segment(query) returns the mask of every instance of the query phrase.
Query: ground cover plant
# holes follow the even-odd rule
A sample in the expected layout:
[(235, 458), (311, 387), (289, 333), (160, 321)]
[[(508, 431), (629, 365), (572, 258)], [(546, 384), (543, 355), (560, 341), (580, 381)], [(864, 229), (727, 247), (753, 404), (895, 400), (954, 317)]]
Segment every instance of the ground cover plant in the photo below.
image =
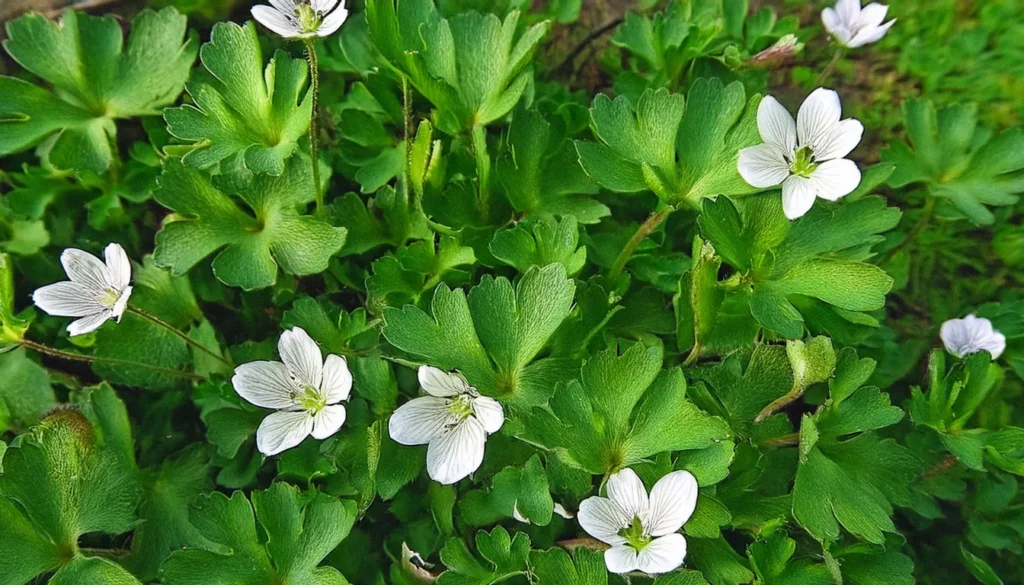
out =
[(353, 585), (742, 585), (1010, 584), (1024, 582), (1024, 403), (1024, 257), (1019, 195), (1024, 189), (1024, 22), (1018, 1), (861, 3), (857, 1), (655, 0), (269, 0), (269, 4), (153, 0), (11, 16), (4, 26), (0, 87), (0, 584)]

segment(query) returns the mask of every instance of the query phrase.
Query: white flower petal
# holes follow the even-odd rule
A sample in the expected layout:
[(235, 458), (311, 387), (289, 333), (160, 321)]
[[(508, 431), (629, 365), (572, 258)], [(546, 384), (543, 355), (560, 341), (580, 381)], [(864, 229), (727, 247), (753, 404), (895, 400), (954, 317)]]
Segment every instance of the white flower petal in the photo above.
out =
[(682, 534), (675, 533), (655, 539), (637, 554), (638, 570), (648, 574), (660, 574), (667, 573), (681, 566), (685, 558), (687, 550), (686, 541)]
[(339, 8), (324, 18), (316, 34), (321, 37), (326, 37), (337, 31), (348, 18), (348, 11), (343, 8)]
[(469, 392), (470, 386), (466, 380), (460, 375), (456, 373), (448, 373), (435, 367), (423, 365), (418, 370), (418, 380), (421, 386), (426, 393), (437, 397), (452, 397)]
[(818, 88), (811, 93), (802, 104), (797, 114), (797, 131), (799, 146), (809, 145), (813, 148), (832, 135), (835, 125), (839, 122), (841, 115), (841, 106), (839, 96), (835, 91), (824, 88)]
[(797, 140), (796, 133), (796, 124), (791, 114), (774, 97), (767, 95), (762, 98), (757, 113), (757, 122), (760, 135), (764, 142), (776, 145), (785, 152), (791, 152), (795, 149)]
[(451, 419), (448, 412), (446, 399), (430, 396), (426, 396), (413, 399), (400, 406), (391, 416), (389, 422), (389, 433), (393, 441), (403, 445), (419, 445), (426, 444), (435, 438), (440, 436)]
[(61, 262), (71, 281), (78, 283), (94, 294), (98, 294), (110, 288), (108, 269), (105, 264), (96, 257), (82, 250), (71, 248), (62, 251)]
[(555, 502), (553, 506), (553, 512), (558, 515), (565, 519), (571, 519), (575, 517), (573, 513), (567, 510), (561, 503)]
[(324, 362), (320, 391), (327, 404), (334, 404), (348, 399), (352, 388), (353, 379), (345, 358), (331, 353)]
[(492, 434), (498, 431), (502, 426), (504, 422), (504, 416), (503, 409), (500, 403), (489, 397), (481, 396), (474, 399), (471, 405), (475, 416), (480, 422), (488, 434)]
[(132, 286), (127, 286), (120, 295), (114, 305), (111, 309), (112, 316), (119, 322), (124, 312), (126, 311), (133, 288)]
[(486, 433), (482, 425), (474, 417), (468, 417), (452, 429), (447, 429), (439, 436), (431, 440), (428, 446), (426, 465), (430, 477), (443, 485), (453, 484), (468, 476), (478, 469), (483, 460), (486, 437)]
[(838, 122), (830, 136), (822, 138), (819, 143), (812, 145), (812, 150), (816, 163), (845, 157), (860, 143), (864, 129), (860, 121), (851, 118)]
[(885, 18), (888, 10), (888, 6), (874, 2), (862, 8), (858, 16), (857, 23), (857, 27), (862, 29), (869, 28), (873, 29), (879, 27)]
[(33, 301), (35, 305), (48, 314), (55, 316), (68, 317), (80, 317), (93, 315), (106, 309), (95, 299), (93, 294), (81, 284), (70, 281), (63, 281), (39, 288), (33, 294)]
[(793, 175), (786, 179), (782, 186), (782, 199), (784, 214), (790, 219), (796, 219), (807, 213), (813, 205), (816, 198), (815, 186), (810, 179)]
[(752, 186), (763, 189), (773, 187), (782, 183), (790, 174), (789, 164), (785, 160), (783, 152), (776, 145), (766, 143), (740, 149), (738, 160), (738, 171), (745, 181)]
[(849, 48), (855, 48), (876, 42), (885, 36), (890, 27), (895, 23), (895, 19), (878, 27), (867, 28), (859, 30), (850, 40), (848, 44)]
[(122, 291), (130, 284), (131, 278), (131, 264), (125, 251), (119, 244), (111, 243), (106, 248), (104, 252), (106, 265), (108, 276), (108, 283), (115, 291)]
[(997, 358), (1005, 351), (1006, 341), (1005, 336), (994, 329), (990, 321), (984, 318), (979, 318), (972, 314), (962, 319), (952, 319), (944, 322), (940, 330), (940, 336), (947, 350), (958, 357), (963, 357), (984, 350), (992, 354), (993, 359)]
[(269, 6), (258, 5), (251, 8), (251, 13), (255, 20), (267, 28), (279, 35), (285, 38), (295, 38), (301, 35), (302, 29), (296, 21), (287, 17), (279, 11)]
[(260, 452), (267, 456), (272, 456), (298, 445), (311, 433), (314, 422), (313, 418), (307, 411), (280, 411), (269, 414), (262, 422), (257, 430), (257, 446)]
[(860, 13), (861, 7), (861, 0), (838, 0), (836, 6), (836, 10), (840, 18), (847, 27), (851, 27), (856, 23)]
[(861, 180), (861, 174), (859, 169), (853, 161), (846, 159), (825, 161), (817, 167), (809, 178), (817, 195), (827, 200), (834, 201), (847, 195), (857, 188)]
[(695, 509), (698, 493), (698, 486), (695, 478), (689, 471), (675, 471), (664, 476), (653, 487), (650, 494), (650, 505), (647, 521), (643, 526), (651, 536), (658, 537), (677, 532), (690, 517)]
[(577, 516), (580, 525), (589, 535), (610, 545), (624, 544), (626, 540), (618, 534), (620, 530), (629, 526), (632, 519), (614, 502), (608, 498), (593, 496), (583, 500), (580, 504)]
[(529, 520), (523, 516), (518, 508), (518, 500), (514, 502), (513, 513), (513, 518), (521, 523), (530, 524)]
[(313, 416), (313, 426), (310, 434), (316, 439), (321, 440), (328, 438), (337, 432), (345, 422), (347, 414), (345, 406), (340, 404), (336, 404), (326, 406)]
[(1006, 348), (1006, 337), (1001, 333), (997, 332), (993, 332), (991, 336), (984, 340), (979, 346), (981, 350), (987, 350), (991, 355), (993, 360), (1000, 357)]
[(605, 551), (604, 556), (607, 569), (613, 573), (620, 574), (628, 573), (637, 570), (639, 566), (636, 551), (631, 547), (624, 545), (616, 545)]
[(283, 363), (268, 361), (255, 361), (238, 366), (231, 381), (236, 392), (244, 399), (252, 404), (263, 408), (276, 409), (294, 408), (296, 404), (293, 396), (297, 388), (289, 375), (287, 367)]
[(832, 7), (828, 7), (823, 10), (821, 15), (823, 24), (827, 32), (831, 34), (835, 32), (840, 26), (840, 19), (838, 14)]
[(607, 490), (608, 496), (626, 515), (630, 522), (634, 516), (640, 518), (641, 522), (646, 522), (649, 505), (648, 496), (645, 486), (638, 476), (631, 469), (626, 468), (612, 475), (607, 482)]
[(296, 8), (295, 0), (269, 0), (271, 5), (278, 11), (288, 15), (294, 15)]
[(338, 4), (338, 0), (309, 0), (310, 7), (316, 12), (323, 14), (325, 14), (334, 8)]
[(72, 322), (67, 328), (70, 336), (75, 336), (89, 333), (97, 329), (112, 317), (111, 311), (106, 309), (93, 315), (87, 316)]
[(289, 373), (302, 384), (317, 389), (321, 387), (323, 376), (323, 358), (318, 345), (302, 328), (296, 327), (283, 332), (279, 340), (278, 349), (283, 362), (288, 367)]

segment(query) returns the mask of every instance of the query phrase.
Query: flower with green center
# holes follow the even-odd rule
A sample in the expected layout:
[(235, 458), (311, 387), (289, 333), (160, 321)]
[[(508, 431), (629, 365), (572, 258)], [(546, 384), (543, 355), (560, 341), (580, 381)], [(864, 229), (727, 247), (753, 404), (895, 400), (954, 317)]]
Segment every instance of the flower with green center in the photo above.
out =
[(258, 22), (284, 38), (299, 39), (328, 36), (337, 31), (347, 18), (348, 14), (343, 1), (339, 4), (338, 0), (270, 0), (271, 6), (259, 5), (252, 8), (251, 13)]
[(628, 467), (611, 476), (607, 483), (607, 498), (596, 496), (585, 499), (580, 504), (578, 515), (580, 524), (587, 533), (612, 546), (605, 553), (605, 560), (608, 570), (619, 574), (639, 571), (649, 574), (667, 573), (682, 565), (686, 555), (686, 540), (678, 531), (690, 517), (695, 509), (698, 492), (697, 480), (687, 471), (672, 472), (661, 478), (648, 494), (642, 480)]
[(852, 49), (875, 42), (884, 37), (888, 30), (897, 20), (893, 19), (883, 24), (888, 10), (888, 6), (873, 2), (862, 8), (860, 0), (838, 0), (834, 8), (830, 7), (825, 8), (821, 15), (824, 27), (841, 46)]
[(845, 158), (860, 142), (863, 132), (863, 125), (856, 119), (841, 120), (841, 106), (838, 94), (831, 90), (820, 88), (810, 94), (801, 106), (796, 121), (782, 105), (770, 95), (761, 100), (758, 111), (758, 128), (764, 143), (743, 149), (739, 152), (738, 171), (745, 181), (754, 187), (765, 189), (781, 185), (783, 209), (788, 218), (795, 219), (805, 214), (812, 206), (817, 197), (834, 201), (852, 192), (860, 183), (861, 175), (856, 163)]
[(70, 280), (56, 283), (42, 287), (33, 293), (33, 303), (51, 316), (80, 317), (68, 326), (67, 330), (71, 336), (81, 335), (95, 330), (108, 320), (115, 319), (119, 322), (126, 308), (133, 288), (129, 285), (131, 278), (131, 265), (123, 248), (115, 243), (110, 243), (104, 251), (105, 262), (83, 250), (67, 249), (61, 254), (61, 261)]
[(482, 463), (487, 436), (499, 430), (504, 422), (503, 408), (496, 400), (481, 395), (459, 374), (445, 372), (435, 367), (421, 366), (418, 371), (419, 383), (428, 395), (412, 399), (397, 409), (389, 421), (389, 434), (395, 442), (405, 445), (427, 445), (427, 469), (430, 477), (442, 484), (452, 484), (472, 474)]
[(282, 334), (278, 347), (282, 361), (258, 361), (244, 364), (235, 369), (232, 384), (236, 392), (247, 401), (259, 407), (277, 410), (265, 418), (257, 430), (257, 448), (265, 455), (270, 456), (296, 446), (309, 435), (318, 440), (326, 439), (338, 431), (346, 419), (346, 408), (341, 402), (347, 400), (351, 391), (353, 380), (344, 358), (332, 353), (324, 360), (317, 344), (303, 329), (296, 327)]
[(990, 320), (971, 314), (962, 319), (953, 319), (945, 321), (942, 325), (940, 331), (941, 340), (948, 351), (958, 357), (963, 357), (981, 351), (988, 351), (993, 359), (997, 359), (1006, 348), (1006, 336), (994, 329)]

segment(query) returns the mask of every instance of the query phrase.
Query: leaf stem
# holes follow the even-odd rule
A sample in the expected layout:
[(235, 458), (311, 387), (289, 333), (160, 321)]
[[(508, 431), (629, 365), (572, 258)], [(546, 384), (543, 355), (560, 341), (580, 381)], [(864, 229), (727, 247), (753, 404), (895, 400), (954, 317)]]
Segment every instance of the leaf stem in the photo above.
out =
[(310, 90), (312, 94), (312, 105), (309, 131), (310, 149), (317, 216), (322, 218), (324, 214), (324, 199), (320, 183), (318, 149), (319, 131), (318, 127), (319, 123), (318, 117), (319, 109), (319, 81), (318, 60), (314, 41), (310, 39), (304, 39), (310, 72)]
[(167, 330), (182, 339), (187, 344), (231, 368), (233, 364), (225, 359), (221, 356), (191, 338), (182, 331), (156, 316), (135, 306), (129, 305), (127, 310)]
[(846, 52), (845, 48), (838, 44), (836, 50), (826, 67), (817, 78), (816, 83), (816, 87), (822, 87), (824, 82), (828, 81), (831, 77), (834, 70), (837, 64), (842, 58)]
[(623, 248), (616, 259), (609, 274), (611, 280), (617, 279), (639, 244), (664, 221), (674, 208), (670, 207), (666, 207), (658, 212), (653, 214), (640, 226), (632, 237)]
[(18, 343), (24, 347), (52, 357), (73, 361), (103, 363), (114, 366), (135, 367), (147, 369), (156, 373), (199, 381), (206, 380), (204, 376), (178, 370), (158, 367), (143, 363), (96, 356), (91, 356), (58, 350), (27, 339), (23, 339)]
[(889, 262), (900, 251), (912, 243), (928, 226), (933, 218), (938, 199), (930, 194), (926, 194), (926, 200), (920, 216), (904, 239), (886, 253), (879, 262), (880, 265)]
[(407, 75), (402, 75), (403, 121), (403, 137), (405, 148), (405, 172), (401, 187), (404, 202), (409, 200), (409, 187), (411, 179), (413, 146), (411, 142), (411, 92)]
[(784, 395), (773, 401), (761, 410), (758, 415), (754, 418), (754, 423), (759, 423), (787, 406), (801, 397), (806, 389), (804, 385), (794, 385), (792, 389)]

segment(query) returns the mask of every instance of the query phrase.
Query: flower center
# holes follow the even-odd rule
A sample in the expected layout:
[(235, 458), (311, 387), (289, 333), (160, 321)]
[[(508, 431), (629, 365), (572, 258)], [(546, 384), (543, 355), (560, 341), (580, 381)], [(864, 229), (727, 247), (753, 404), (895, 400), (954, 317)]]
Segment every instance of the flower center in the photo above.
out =
[(808, 146), (803, 146), (794, 153), (790, 163), (790, 169), (793, 174), (803, 177), (808, 177), (819, 165), (815, 162), (812, 149)]
[(618, 535), (626, 540), (627, 545), (639, 552), (646, 548), (652, 540), (646, 533), (638, 516), (634, 516), (633, 520), (629, 526), (620, 530)]
[(307, 2), (302, 2), (297, 5), (295, 11), (295, 16), (299, 24), (305, 32), (316, 32), (319, 28), (323, 18), (322, 13), (315, 11)]
[(468, 395), (464, 394), (455, 397), (448, 402), (447, 408), (448, 414), (460, 422), (473, 415), (472, 402), (472, 397)]
[(120, 297), (119, 293), (112, 289), (105, 289), (102, 294), (99, 300), (102, 305), (108, 309), (112, 309), (117, 303)]
[(300, 392), (294, 396), (295, 401), (302, 409), (315, 412), (318, 412), (326, 406), (326, 400), (317, 389), (307, 385)]

